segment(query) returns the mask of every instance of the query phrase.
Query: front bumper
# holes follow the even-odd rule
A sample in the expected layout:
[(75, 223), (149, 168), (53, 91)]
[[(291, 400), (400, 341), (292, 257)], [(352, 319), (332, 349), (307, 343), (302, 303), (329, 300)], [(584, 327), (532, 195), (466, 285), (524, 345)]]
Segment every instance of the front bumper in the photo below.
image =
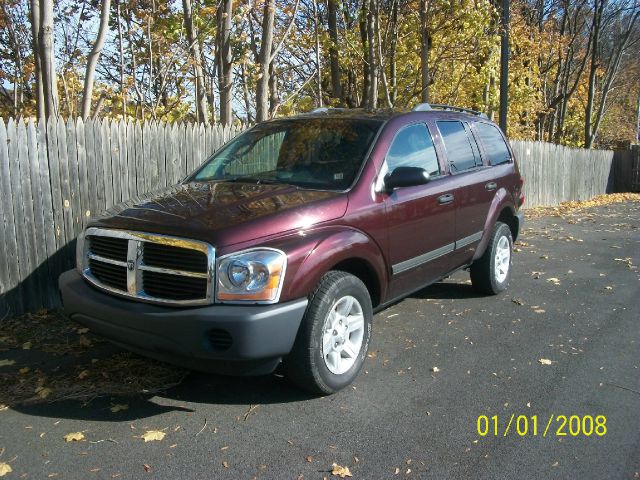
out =
[(75, 269), (62, 274), (58, 280), (65, 312), (73, 320), (88, 327), (94, 332), (134, 352), (191, 369), (226, 374), (260, 375), (269, 373), (275, 369), (282, 357), (291, 351), (308, 302), (306, 298), (274, 305), (214, 305), (203, 307), (181, 308), (153, 305), (119, 298), (102, 292), (89, 285)]

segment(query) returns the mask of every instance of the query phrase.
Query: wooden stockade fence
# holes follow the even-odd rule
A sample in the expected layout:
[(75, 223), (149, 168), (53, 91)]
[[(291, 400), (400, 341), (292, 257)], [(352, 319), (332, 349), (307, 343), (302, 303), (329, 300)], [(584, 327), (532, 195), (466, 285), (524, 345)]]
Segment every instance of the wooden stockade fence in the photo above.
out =
[[(176, 183), (195, 168), (221, 145), (241, 131), (240, 127), (227, 128), (186, 124), (144, 123), (104, 120), (89, 121), (52, 119), (48, 123), (18, 120), (0, 121), (0, 239), (3, 243), (0, 253), (0, 318), (44, 307), (58, 307), (57, 276), (74, 265), (74, 240), (92, 215), (129, 198)], [(610, 151), (587, 151), (534, 142), (513, 142), (525, 180), (527, 206), (553, 205), (565, 200), (585, 199), (606, 192), (614, 153)]]
[(51, 119), (48, 123), (10, 119), (6, 125), (0, 119), (0, 241), (4, 242), (0, 254), (0, 318), (42, 307), (58, 306), (57, 276), (74, 265), (73, 241), (94, 214), (137, 195), (174, 184), (198, 166), (206, 157), (239, 132), (241, 128), (182, 124), (118, 122)]
[(611, 190), (611, 176), (612, 164), (615, 152), (606, 150), (590, 150), (571, 148), (550, 143), (527, 141), (512, 141), (512, 146), (519, 165), (521, 174), (524, 178), (525, 207), (548, 206), (554, 206), (564, 201), (575, 200), (585, 200)]

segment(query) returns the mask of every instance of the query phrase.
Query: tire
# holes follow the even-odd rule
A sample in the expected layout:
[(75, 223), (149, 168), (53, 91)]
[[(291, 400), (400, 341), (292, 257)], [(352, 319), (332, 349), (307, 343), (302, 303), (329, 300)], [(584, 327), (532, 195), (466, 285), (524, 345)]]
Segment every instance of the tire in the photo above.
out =
[(470, 274), (473, 287), (479, 293), (491, 295), (495, 295), (503, 291), (507, 288), (511, 275), (512, 253), (513, 242), (511, 232), (508, 226), (501, 222), (496, 222), (493, 229), (486, 249), (483, 255), (470, 266)]
[(311, 393), (323, 395), (334, 393), (351, 384), (360, 371), (367, 355), (371, 334), (372, 316), (372, 307), (369, 292), (361, 280), (349, 273), (338, 271), (330, 271), (322, 277), (314, 293), (310, 296), (309, 303), (297, 335), (292, 351), (283, 361), (285, 374), (295, 385)]

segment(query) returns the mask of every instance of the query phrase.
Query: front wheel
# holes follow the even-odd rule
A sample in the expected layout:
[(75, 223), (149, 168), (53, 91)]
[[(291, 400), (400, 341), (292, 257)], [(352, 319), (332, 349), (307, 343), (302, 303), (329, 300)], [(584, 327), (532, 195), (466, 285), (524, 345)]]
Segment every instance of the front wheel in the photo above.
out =
[(493, 230), (486, 249), (483, 255), (471, 265), (470, 270), (472, 284), (475, 290), (484, 294), (494, 295), (504, 291), (507, 287), (510, 277), (511, 270), (512, 248), (513, 242), (511, 232), (508, 226), (500, 221), (495, 223)]
[(311, 298), (301, 325), (292, 351), (284, 360), (284, 368), (289, 379), (301, 388), (316, 394), (331, 394), (349, 385), (355, 378), (361, 369), (367, 353), (371, 334), (372, 310), (370, 295), (365, 285), (356, 277), (345, 272), (332, 271), (323, 276)]

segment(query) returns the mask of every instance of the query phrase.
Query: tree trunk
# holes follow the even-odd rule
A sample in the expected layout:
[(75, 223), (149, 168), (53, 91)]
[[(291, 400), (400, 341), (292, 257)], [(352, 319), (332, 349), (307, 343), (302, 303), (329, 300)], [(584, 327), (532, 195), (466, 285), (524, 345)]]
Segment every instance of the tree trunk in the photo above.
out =
[(588, 85), (588, 96), (585, 110), (584, 139), (584, 144), (585, 148), (590, 149), (592, 145), (593, 138), (592, 133), (592, 118), (595, 95), (596, 81), (596, 76), (598, 64), (598, 52), (601, 23), (604, 6), (606, 0), (597, 0), (597, 4), (594, 13), (592, 25), (592, 40), (591, 60)]
[(389, 69), (390, 73), (389, 77), (391, 93), (391, 103), (395, 106), (397, 99), (397, 48), (399, 31), (398, 18), (398, 1), (393, 1), (391, 19), (392, 24), (391, 35), (391, 41), (389, 57)]
[(338, 42), (337, 13), (337, 9), (336, 0), (328, 0), (328, 31), (331, 42), (329, 50), (332, 97), (338, 100), (340, 105), (343, 103), (343, 90), (341, 80), (341, 74), (339, 57)]
[(430, 100), (430, 93), (429, 89), (430, 81), (429, 60), (430, 48), (429, 19), (428, 12), (429, 14), (429, 0), (420, 0), (420, 50), (421, 72), (421, 94), (420, 96), (421, 102), (428, 103)]
[[(358, 20), (359, 24), (360, 35), (363, 58), (367, 51), (368, 38), (367, 31), (367, 8), (368, 0), (362, 0), (362, 4)], [(366, 104), (369, 90), (370, 74), (370, 64), (365, 56), (363, 63), (363, 85), (361, 102), (358, 102), (359, 105), (366, 108)]]
[(84, 82), (83, 98), (81, 116), (86, 120), (90, 115), (92, 95), (93, 94), (94, 76), (97, 64), (99, 60), (102, 49), (104, 45), (109, 23), (111, 0), (102, 0), (99, 30), (94, 44), (88, 58)]
[(116, 0), (117, 4), (117, 24), (118, 36), (119, 58), (120, 66), (119, 64), (120, 76), (120, 85), (122, 108), (122, 118), (126, 120), (127, 112), (127, 96), (125, 82), (125, 71), (124, 48), (123, 35), (122, 30), (121, 7), (120, 0)]
[(378, 85), (379, 67), (376, 56), (376, 36), (375, 36), (377, 20), (377, 15), (376, 0), (368, 0), (368, 5), (366, 31), (367, 35), (367, 58), (369, 65), (369, 82), (365, 104), (365, 108), (369, 110), (373, 110), (377, 108), (378, 94)]
[[(315, 29), (315, 53), (317, 68), (317, 98), (316, 107), (323, 107), (322, 79), (321, 52), (319, 30), (320, 29), (319, 20), (317, 0), (313, 0), (314, 25)], [(333, 84), (334, 79), (332, 69), (332, 86), (335, 87)], [(329, 0), (329, 4), (333, 2), (333, 0)], [(332, 52), (330, 48), (330, 57)], [(333, 70), (333, 62), (331, 67)]]
[(37, 118), (41, 119), (45, 118), (45, 105), (40, 56), (40, 42), (39, 38), (40, 26), (40, 4), (39, 0), (30, 0), (31, 25), (32, 35), (32, 45), (34, 60), (36, 86), (35, 84), (36, 95)]
[(218, 10), (217, 21), (218, 25), (217, 44), (217, 58), (219, 85), (220, 107), (220, 122), (226, 126), (231, 125), (232, 121), (232, 57), (230, 37), (231, 30), (232, 10), (232, 0), (223, 0)]
[(189, 52), (193, 62), (193, 67), (195, 80), (197, 121), (201, 123), (208, 124), (209, 120), (206, 95), (206, 90), (202, 65), (201, 60), (200, 46), (198, 41), (197, 30), (193, 21), (193, 12), (191, 0), (183, 0), (183, 16), (185, 29), (187, 33), (187, 38), (189, 45)]
[(275, 0), (266, 0), (264, 8), (262, 26), (262, 38), (259, 59), (260, 77), (257, 84), (256, 101), (256, 119), (258, 122), (266, 120), (269, 114), (269, 86), (271, 55), (273, 44), (273, 37), (275, 10)]
[(53, 0), (40, 0), (39, 53), (42, 77), (45, 116), (47, 118), (59, 116), (59, 102), (57, 88), (57, 79), (55, 67), (54, 46), (53, 9)]

